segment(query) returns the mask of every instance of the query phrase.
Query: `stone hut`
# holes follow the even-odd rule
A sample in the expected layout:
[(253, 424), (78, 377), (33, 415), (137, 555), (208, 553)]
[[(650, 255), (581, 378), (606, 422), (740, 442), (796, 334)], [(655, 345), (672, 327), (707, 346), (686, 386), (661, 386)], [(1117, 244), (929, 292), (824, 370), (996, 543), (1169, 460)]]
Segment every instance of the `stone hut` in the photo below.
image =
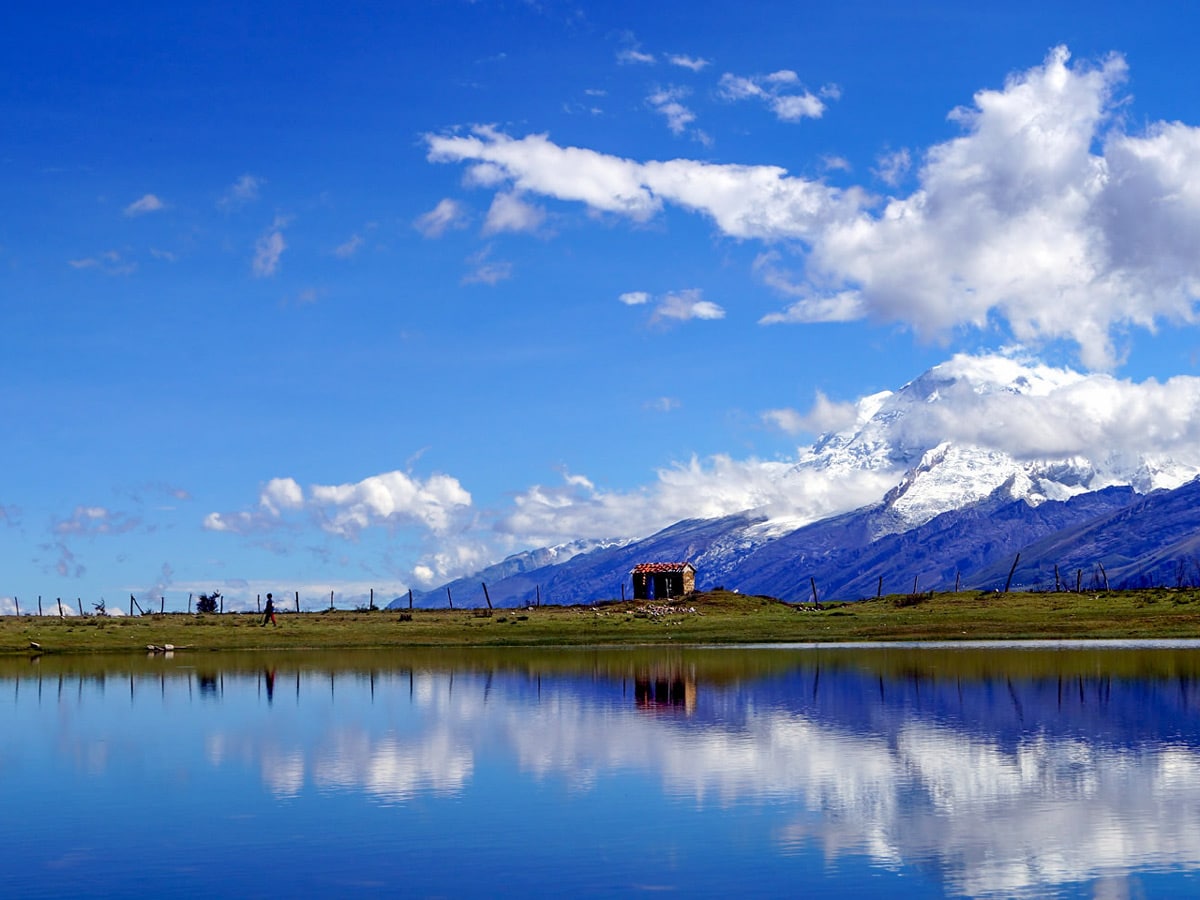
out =
[(695, 567), (685, 561), (681, 563), (642, 563), (635, 566), (631, 573), (633, 581), (634, 600), (645, 600), (654, 599), (662, 601), (692, 593), (695, 589)]

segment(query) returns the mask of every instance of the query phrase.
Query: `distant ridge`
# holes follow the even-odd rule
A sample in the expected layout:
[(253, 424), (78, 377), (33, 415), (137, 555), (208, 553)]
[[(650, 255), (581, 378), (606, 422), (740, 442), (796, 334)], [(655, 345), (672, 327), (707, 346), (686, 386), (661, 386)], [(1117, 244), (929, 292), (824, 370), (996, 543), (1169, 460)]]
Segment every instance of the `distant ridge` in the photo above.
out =
[(810, 599), (814, 580), (822, 599), (856, 599), (883, 591), (936, 590), (1003, 587), (1017, 552), (1022, 555), (1012, 583), (1023, 588), (1054, 587), (1054, 565), (1072, 588), (1078, 571), (1103, 566), (1111, 587), (1200, 581), (1200, 485), (1198, 468), (1152, 452), (1018, 459), (1001, 450), (946, 441), (934, 426), (952, 419), (948, 398), (1004, 404), (1069, 388), (1083, 377), (1070, 371), (1023, 364), (1010, 358), (957, 356), (893, 392), (882, 392), (860, 401), (851, 427), (824, 435), (778, 475), (777, 500), (766, 506), (718, 518), (682, 520), (646, 537), (576, 542), (515, 555), (475, 574), (413, 595), (418, 605), (445, 606), (448, 587), (457, 606), (484, 605), (481, 583), (487, 583), (493, 604), (513, 607), (535, 602), (571, 604), (618, 598), (634, 564), (686, 560), (696, 566), (698, 588), (721, 587), (793, 600)]

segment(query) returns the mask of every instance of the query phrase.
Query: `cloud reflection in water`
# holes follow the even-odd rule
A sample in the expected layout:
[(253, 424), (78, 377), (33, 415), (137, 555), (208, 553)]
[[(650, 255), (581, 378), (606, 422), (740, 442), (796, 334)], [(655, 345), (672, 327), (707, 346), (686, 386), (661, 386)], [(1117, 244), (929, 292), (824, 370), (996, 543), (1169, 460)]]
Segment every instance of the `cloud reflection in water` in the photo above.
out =
[[(768, 822), (769, 853), (783, 859), (819, 855), (829, 864), (866, 859), (876, 869), (929, 871), (947, 893), (970, 896), (1038, 895), (1053, 887), (1092, 882), (1095, 896), (1128, 896), (1145, 873), (1200, 870), (1200, 706), (1185, 679), (1152, 678), (1063, 681), (1044, 677), (890, 678), (848, 667), (818, 671), (800, 666), (770, 677), (706, 679), (702, 671), (687, 684), (686, 703), (653, 705), (624, 675), (497, 670), (381, 672), (370, 677), (304, 673), (287, 676), (268, 697), (248, 675), (225, 674), (216, 703), (195, 701), (172, 740), (200, 737), (203, 763), (211, 769), (237, 768), (257, 777), (268, 795), (290, 803), (306, 795), (359, 795), (380, 807), (449, 799), (468, 805), (490, 795), (498, 778), (515, 798), (548, 787), (568, 830), (593, 824), (570, 818), (635, 784), (658, 787), (641, 800), (666, 830), (675, 816), (700, 816), (731, 829), (750, 815)], [(79, 769), (93, 770), (118, 732), (132, 727), (142, 704), (183, 707), (181, 684), (130, 693), (137, 701), (118, 720), (86, 714), (92, 701), (81, 691), (54, 740)], [(147, 731), (144, 759), (188, 754), (154, 751), (158, 732)]]

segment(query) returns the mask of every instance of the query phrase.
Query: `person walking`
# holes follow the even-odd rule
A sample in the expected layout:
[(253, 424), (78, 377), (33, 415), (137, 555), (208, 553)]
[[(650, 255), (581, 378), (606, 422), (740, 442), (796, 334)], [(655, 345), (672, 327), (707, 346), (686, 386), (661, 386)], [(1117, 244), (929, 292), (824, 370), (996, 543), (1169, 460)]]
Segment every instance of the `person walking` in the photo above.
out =
[(264, 616), (261, 624), (264, 628), (268, 621), (277, 627), (272, 594), (268, 592), (264, 612)]

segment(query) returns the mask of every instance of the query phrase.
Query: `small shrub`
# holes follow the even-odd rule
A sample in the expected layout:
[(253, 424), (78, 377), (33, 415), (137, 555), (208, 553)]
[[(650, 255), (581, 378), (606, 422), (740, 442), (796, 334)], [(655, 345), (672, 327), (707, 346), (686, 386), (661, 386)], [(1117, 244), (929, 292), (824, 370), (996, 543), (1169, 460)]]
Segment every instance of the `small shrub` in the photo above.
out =
[(200, 594), (196, 604), (196, 609), (198, 613), (213, 613), (217, 612), (221, 595), (218, 591), (214, 591), (209, 594)]

